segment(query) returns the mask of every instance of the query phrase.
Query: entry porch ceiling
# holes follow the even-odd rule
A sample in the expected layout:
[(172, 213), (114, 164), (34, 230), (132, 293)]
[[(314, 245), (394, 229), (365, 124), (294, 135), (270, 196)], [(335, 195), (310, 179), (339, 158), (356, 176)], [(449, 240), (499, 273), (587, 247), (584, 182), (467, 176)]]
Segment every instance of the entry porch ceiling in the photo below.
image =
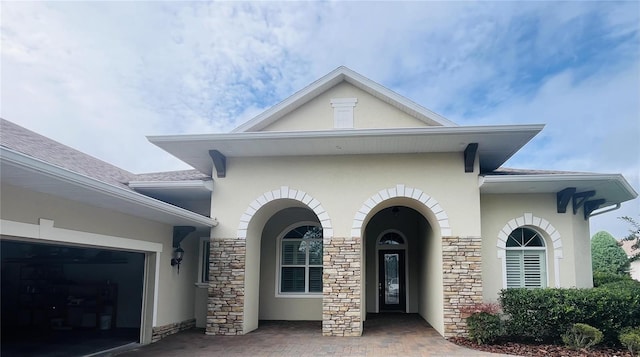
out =
[(479, 160), (481, 171), (485, 172), (493, 170), (500, 166), (542, 130), (543, 125), (505, 125), (500, 126), (434, 127), (387, 129), (356, 129), (317, 131), (279, 132), (252, 132), (221, 134), (180, 135), (168, 136), (148, 136), (149, 141), (205, 174), (211, 174), (214, 165), (208, 151), (217, 150), (227, 158), (242, 157), (314, 156), (425, 153), (464, 152), (469, 143), (478, 143)]

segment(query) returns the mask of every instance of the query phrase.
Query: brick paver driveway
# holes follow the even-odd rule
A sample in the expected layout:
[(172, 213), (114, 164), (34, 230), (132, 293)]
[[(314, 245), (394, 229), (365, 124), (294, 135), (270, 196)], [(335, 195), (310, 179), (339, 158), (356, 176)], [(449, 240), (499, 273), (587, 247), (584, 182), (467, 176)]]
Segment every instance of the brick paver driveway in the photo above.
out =
[(159, 342), (118, 355), (123, 357), (146, 356), (280, 356), (429, 356), (499, 356), (499, 355), (471, 350), (453, 344), (445, 340), (418, 315), (410, 314), (383, 314), (370, 316), (365, 323), (364, 332), (361, 337), (323, 337), (321, 333), (321, 322), (263, 321), (257, 330), (243, 336), (206, 336), (201, 328), (186, 331), (167, 337)]

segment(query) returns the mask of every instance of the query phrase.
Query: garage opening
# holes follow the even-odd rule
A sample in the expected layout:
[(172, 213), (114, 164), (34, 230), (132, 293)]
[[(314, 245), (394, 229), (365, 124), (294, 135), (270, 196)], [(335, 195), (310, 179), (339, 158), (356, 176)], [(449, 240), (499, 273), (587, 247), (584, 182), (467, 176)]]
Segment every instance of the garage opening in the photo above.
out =
[(6, 239), (0, 240), (0, 250), (2, 271), (1, 282), (1, 312), (2, 356), (74, 356), (91, 354), (138, 342), (140, 338), (145, 254), (141, 253), (53, 244), (44, 244)]

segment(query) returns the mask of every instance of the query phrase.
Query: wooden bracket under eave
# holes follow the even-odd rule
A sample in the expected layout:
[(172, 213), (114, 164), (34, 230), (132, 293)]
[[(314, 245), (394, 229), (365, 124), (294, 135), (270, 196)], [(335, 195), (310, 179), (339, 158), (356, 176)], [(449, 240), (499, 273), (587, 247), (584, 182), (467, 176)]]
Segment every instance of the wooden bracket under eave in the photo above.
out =
[(474, 171), (474, 166), (476, 155), (478, 148), (478, 143), (469, 143), (464, 151), (464, 157), (465, 173), (469, 173)]
[(224, 178), (226, 175), (226, 158), (222, 153), (217, 150), (209, 150), (209, 154), (212, 159), (214, 165), (216, 169), (217, 177), (220, 178)]
[(576, 191), (576, 187), (569, 187), (557, 192), (557, 213), (566, 213), (566, 210), (569, 203)]

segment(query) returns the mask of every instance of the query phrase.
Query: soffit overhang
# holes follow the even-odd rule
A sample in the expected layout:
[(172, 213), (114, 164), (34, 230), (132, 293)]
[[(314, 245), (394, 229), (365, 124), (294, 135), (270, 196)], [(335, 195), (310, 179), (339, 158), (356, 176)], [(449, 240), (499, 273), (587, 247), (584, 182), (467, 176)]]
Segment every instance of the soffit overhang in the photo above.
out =
[(602, 199), (606, 200), (602, 206), (612, 205), (628, 201), (636, 198), (638, 194), (621, 174), (608, 174), (576, 173), (574, 174), (543, 174), (521, 175), (490, 175), (480, 176), (479, 183), (481, 194), (536, 194), (551, 193), (555, 194), (567, 188), (575, 188), (578, 193), (583, 192), (594, 191), (595, 195), (589, 199), (595, 200)]
[(175, 226), (193, 226), (197, 228), (209, 228), (215, 226), (212, 219), (158, 200), (125, 188), (121, 188), (63, 168), (15, 151), (0, 146), (0, 176), (2, 183), (45, 194), (110, 210)]
[(386, 129), (357, 129), (314, 131), (276, 132), (254, 132), (219, 134), (180, 135), (168, 136), (148, 136), (149, 141), (205, 174), (212, 174), (213, 163), (208, 151), (216, 150), (228, 158), (251, 157), (307, 156), (359, 155), (464, 152), (469, 143), (478, 143), (479, 160), (481, 171), (490, 171), (499, 167), (541, 131), (544, 125), (505, 125), (501, 126), (433, 127)]

